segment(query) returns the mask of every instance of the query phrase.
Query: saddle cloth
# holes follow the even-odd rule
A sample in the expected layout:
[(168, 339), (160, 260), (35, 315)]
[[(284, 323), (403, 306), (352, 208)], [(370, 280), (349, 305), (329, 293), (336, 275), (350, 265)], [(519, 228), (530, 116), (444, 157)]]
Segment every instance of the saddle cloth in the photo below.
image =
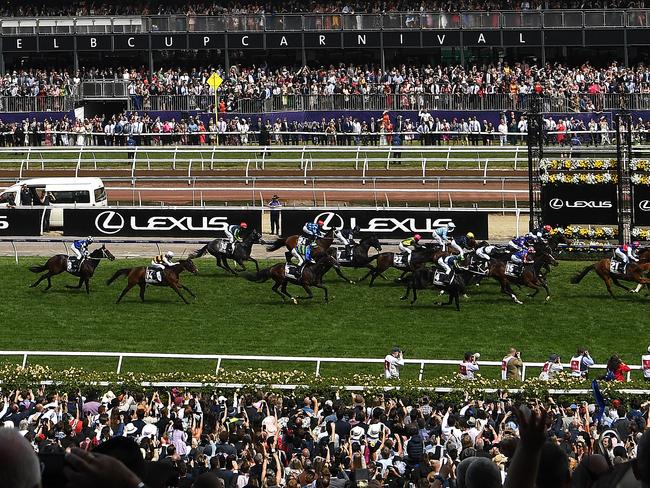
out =
[(348, 248), (337, 248), (336, 251), (336, 257), (339, 262), (349, 262), (352, 260), (351, 253), (348, 252)]
[(289, 278), (296, 279), (296, 280), (300, 278), (300, 268), (297, 266), (290, 264), (286, 264), (285, 267), (285, 277)]
[(145, 282), (148, 284), (161, 284), (163, 280), (162, 276), (162, 272), (159, 268), (155, 268), (147, 267), (145, 274)]
[(610, 273), (623, 275), (625, 274), (627, 265), (626, 264), (616, 260), (612, 259), (611, 261), (610, 259)]
[(446, 285), (450, 284), (453, 280), (454, 276), (454, 271), (452, 270), (453, 271), (448, 274), (441, 271), (436, 271), (434, 275), (433, 281), (434, 285)]
[(517, 263), (510, 262), (506, 262), (506, 275), (513, 277), (520, 277), (523, 269), (523, 266)]
[(229, 241), (226, 239), (222, 239), (218, 242), (217, 246), (218, 252), (225, 253), (229, 252)]
[(395, 253), (393, 257), (393, 266), (400, 268), (406, 268), (408, 265), (408, 254), (406, 253)]
[(299, 236), (297, 242), (297, 246), (304, 246), (308, 245), (311, 241), (308, 237), (303, 236)]
[(81, 261), (76, 258), (76, 256), (68, 256), (67, 263), (67, 271), (73, 273), (78, 272), (80, 269)]

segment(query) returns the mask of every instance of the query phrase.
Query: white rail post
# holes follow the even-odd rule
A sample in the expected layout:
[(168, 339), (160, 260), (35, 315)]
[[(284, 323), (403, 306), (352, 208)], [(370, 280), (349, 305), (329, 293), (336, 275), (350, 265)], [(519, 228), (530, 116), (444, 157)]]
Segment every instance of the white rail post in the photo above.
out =
[(523, 381), (525, 380), (526, 370), (526, 365), (527, 364), (523, 363), (522, 368), (522, 375), (521, 380)]
[(32, 150), (32, 148), (30, 147), (28, 147), (27, 152), (27, 157), (25, 163), (25, 169), (28, 170), (29, 170), (29, 163)]
[(447, 156), (446, 161), (445, 169), (449, 169), (450, 158), (451, 154), (451, 146), (448, 146)]
[(28, 354), (26, 353), (23, 354), (22, 368), (25, 368), (27, 364), (27, 360)]
[(422, 382), (423, 376), (425, 365), (424, 361), (423, 360), (420, 364), (420, 369), (418, 379), (420, 382), (421, 380)]
[(79, 150), (79, 156), (78, 154), (77, 164), (75, 170), (75, 177), (79, 176), (78, 175), (78, 173), (81, 163), (83, 151), (83, 146), (81, 146)]
[(172, 169), (175, 170), (176, 170), (176, 162), (178, 146), (175, 146), (173, 150)]
[(264, 146), (263, 151), (262, 157), (261, 164), (262, 169), (265, 169), (265, 162), (267, 151), (267, 146)]
[(319, 358), (316, 363), (316, 369), (315, 376), (318, 377), (320, 376), (321, 361)]
[(117, 370), (116, 371), (117, 374), (121, 373), (122, 366), (123, 360), (123, 355), (120, 354), (118, 358)]
[(422, 161), (421, 165), (422, 167), (422, 183), (423, 185), (426, 184), (426, 158), (423, 158)]
[(392, 150), (392, 145), (388, 147), (388, 150), (386, 162), (386, 169), (388, 170), (390, 167), (390, 162)]
[(215, 374), (218, 374), (219, 370), (220, 370), (222, 358), (218, 356), (217, 363), (215, 371)]
[(360, 153), (360, 146), (357, 146), (357, 148), (355, 158), (355, 170), (358, 170), (358, 164)]
[(365, 176), (366, 178), (366, 173), (368, 166), (368, 160), (369, 159), (365, 158), (362, 170), (362, 184), (365, 185), (366, 183)]
[(210, 164), (210, 170), (213, 170), (214, 168), (214, 158), (216, 150), (216, 148), (214, 145), (212, 148)]
[(248, 179), (249, 177), (250, 159), (248, 159), (247, 162), (245, 171), (245, 175), (246, 179), (245, 180), (245, 184), (248, 185), (249, 183)]
[[(483, 181), (483, 185), (486, 185), (487, 181), (487, 177), (488, 163), (489, 160), (486, 158), (484, 166), (483, 177), (484, 177)], [(480, 165), (480, 162), (479, 163)]]
[(517, 170), (518, 160), (519, 147), (518, 144), (515, 148), (514, 168), (514, 170)]
[(192, 161), (193, 163), (192, 159), (189, 160), (188, 169), (188, 185), (191, 185), (191, 175)]
[(303, 146), (301, 151), (300, 164), (300, 169), (303, 169), (304, 167), (304, 162), (305, 150), (305, 146)]
[(12, 239), (11, 243), (15, 256), (15, 261), (17, 265), (19, 263), (18, 252), (17, 253), (17, 248), (14, 241)]

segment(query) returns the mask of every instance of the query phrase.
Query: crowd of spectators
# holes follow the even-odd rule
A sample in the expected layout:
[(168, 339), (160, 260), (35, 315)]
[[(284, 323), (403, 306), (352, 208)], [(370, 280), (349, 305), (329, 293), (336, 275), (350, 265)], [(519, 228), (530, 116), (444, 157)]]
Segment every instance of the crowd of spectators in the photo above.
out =
[[(26, 390), (4, 393), (0, 410), (0, 456), (0, 478), (14, 487), (40, 487), (41, 466), (43, 487), (58, 486), (241, 488), (370, 488), (415, 486), (421, 488), (486, 488), (641, 487), (650, 481), (650, 435), (646, 432), (650, 403), (633, 400), (626, 404), (613, 398), (601, 412), (596, 404), (547, 400), (517, 403), (504, 390), (458, 401), (379, 394), (348, 394), (331, 398), (270, 393), (203, 393), (173, 389), (169, 392), (131, 393), (127, 390), (100, 392), (94, 389), (65, 393)], [(617, 485), (622, 478), (631, 484)]]
[[(226, 105), (232, 105), (239, 99), (265, 99), (295, 95), (370, 95), (407, 96), (451, 94), (483, 96), (493, 94), (505, 94), (519, 97), (532, 94), (575, 99), (575, 111), (593, 111), (599, 108), (584, 95), (631, 93), (650, 94), (650, 70), (643, 63), (633, 67), (625, 67), (614, 62), (603, 68), (597, 68), (588, 63), (573, 68), (559, 63), (548, 63), (543, 66), (503, 62), (482, 66), (476, 65), (466, 68), (459, 65), (394, 66), (383, 70), (377, 65), (346, 65), (311, 67), (232, 66), (229, 70), (216, 68), (224, 81), (219, 90), (219, 95)], [(0, 79), (0, 92), (6, 96), (62, 96), (76, 93), (82, 80), (96, 79), (124, 81), (137, 109), (151, 109), (151, 97), (162, 95), (214, 95), (206, 81), (213, 72), (211, 68), (193, 68), (189, 70), (178, 68), (162, 68), (151, 74), (144, 68), (84, 68), (79, 71), (26, 69), (10, 70)]]
[(520, 10), (532, 10), (566, 8), (578, 9), (589, 8), (643, 8), (648, 3), (644, 0), (596, 0), (588, 3), (583, 0), (389, 0), (317, 2), (302, 0), (279, 1), (275, 0), (260, 1), (250, 0), (226, 0), (216, 1), (198, 0), (190, 3), (176, 2), (171, 0), (139, 2), (135, 3), (124, 0), (116, 0), (110, 3), (91, 0), (78, 0), (67, 2), (60, 0), (50, 0), (46, 2), (33, 0), (27, 0), (17, 3), (5, 1), (0, 5), (0, 15), (5, 17), (18, 16), (60, 16), (127, 15), (163, 15), (174, 14), (189, 15), (275, 14), (280, 13), (343, 13), (428, 12), (443, 11), (448, 12), (469, 11)]

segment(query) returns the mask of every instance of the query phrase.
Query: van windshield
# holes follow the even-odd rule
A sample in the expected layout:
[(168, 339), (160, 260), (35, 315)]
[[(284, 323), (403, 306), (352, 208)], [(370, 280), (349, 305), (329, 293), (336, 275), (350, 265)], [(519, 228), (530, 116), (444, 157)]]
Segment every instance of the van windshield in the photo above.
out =
[(85, 190), (81, 190), (79, 191), (54, 191), (50, 192), (54, 195), (53, 203), (60, 204), (89, 203), (90, 203), (90, 195), (89, 191)]
[(106, 200), (107, 196), (106, 197), (106, 192), (104, 187), (100, 187), (94, 190), (95, 203), (96, 202), (97, 203)]
[(0, 204), (7, 204), (14, 205), (15, 203), (16, 192), (6, 192), (0, 195)]

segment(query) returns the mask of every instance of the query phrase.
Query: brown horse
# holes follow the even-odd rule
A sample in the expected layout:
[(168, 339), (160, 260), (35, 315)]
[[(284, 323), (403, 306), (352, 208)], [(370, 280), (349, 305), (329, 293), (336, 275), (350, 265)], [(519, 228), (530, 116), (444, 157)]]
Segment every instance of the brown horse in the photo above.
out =
[(639, 263), (646, 263), (650, 262), (650, 248), (647, 248), (642, 250), (638, 252)]
[[(332, 268), (339, 269), (339, 264), (334, 254), (328, 252), (323, 255), (313, 264), (306, 264), (299, 279), (288, 277), (285, 272), (285, 263), (280, 263), (260, 271), (255, 275), (247, 276), (247, 280), (262, 283), (272, 278), (275, 282), (271, 289), (282, 297), (284, 303), (287, 297), (296, 305), (299, 299), (311, 299), (314, 297), (309, 287), (314, 287), (323, 289), (325, 303), (329, 302), (328, 289), (322, 283), (323, 276)], [(307, 293), (308, 297), (295, 297), (287, 292), (287, 283), (292, 283), (301, 286)]]
[(556, 259), (549, 253), (540, 253), (535, 256), (533, 263), (525, 264), (520, 275), (516, 277), (506, 274), (506, 263), (498, 260), (492, 260), (490, 264), (488, 276), (493, 278), (500, 284), (502, 293), (509, 295), (517, 304), (524, 304), (517, 297), (511, 288), (510, 283), (520, 286), (524, 286), (536, 290), (527, 296), (532, 298), (538, 294), (540, 289), (544, 289), (546, 293), (545, 301), (550, 299), (550, 293), (546, 279), (541, 274), (541, 269), (545, 267), (559, 265)]
[[(266, 248), (267, 252), (273, 252), (285, 246), (287, 250), (285, 254), (287, 260), (291, 260), (291, 251), (296, 247), (301, 236), (299, 235), (292, 235), (286, 238), (279, 238)], [(334, 240), (333, 230), (329, 230), (324, 237), (317, 238), (315, 241), (316, 246), (313, 247), (312, 252), (312, 256), (317, 259), (327, 252)]]
[[(81, 264), (78, 271), (74, 272), (68, 272), (73, 275), (79, 277), (79, 281), (78, 286), (66, 285), (66, 288), (79, 289), (85, 284), (86, 293), (89, 294), (89, 282), (101, 260), (102, 259), (108, 259), (111, 261), (115, 260), (114, 255), (103, 245), (99, 248), (94, 250)], [(67, 271), (67, 264), (69, 259), (67, 255), (60, 254), (52, 257), (42, 266), (33, 266), (28, 269), (32, 272), (39, 273), (46, 271), (37, 281), (30, 285), (30, 289), (36, 287), (44, 280), (47, 279), (49, 285), (43, 290), (46, 291), (52, 287), (51, 277)]]
[[(402, 253), (388, 252), (379, 253), (371, 257), (370, 261), (377, 260), (377, 266), (364, 275), (359, 281), (364, 281), (369, 275), (371, 278), (369, 286), (373, 286), (375, 279), (390, 267), (394, 267), (403, 273), (397, 281), (401, 281), (407, 273), (418, 269), (426, 264), (436, 260), (440, 257), (448, 254), (440, 250), (440, 246), (433, 244), (429, 244), (415, 251), (412, 254), (410, 263), (403, 265), (396, 264), (394, 256), (398, 256)], [(408, 259), (404, 255), (403, 260)]]
[[(611, 259), (605, 258), (596, 263), (589, 265), (571, 279), (571, 283), (576, 284), (580, 282), (590, 271), (594, 270), (605, 283), (609, 294), (616, 299), (611, 287), (612, 283), (621, 288), (634, 293), (638, 292), (643, 285), (647, 285), (650, 290), (650, 279), (643, 276), (650, 270), (650, 263), (629, 263), (626, 268), (624, 274), (611, 273), (610, 268)], [(639, 285), (633, 290), (620, 283), (619, 280), (635, 282)]]
[[(172, 288), (186, 304), (189, 304), (181, 292), (181, 288), (185, 290), (194, 298), (197, 296), (187, 287), (179, 282), (179, 277), (180, 273), (185, 270), (195, 274), (199, 272), (191, 259), (186, 259), (162, 270), (162, 281), (158, 284), (154, 284), (154, 286), (167, 286)], [(115, 303), (119, 303), (128, 291), (136, 285), (140, 286), (140, 298), (143, 303), (147, 283), (145, 278), (147, 267), (142, 266), (138, 267), (119, 269), (107, 282), (108, 286), (120, 276), (127, 276), (127, 284)]]

